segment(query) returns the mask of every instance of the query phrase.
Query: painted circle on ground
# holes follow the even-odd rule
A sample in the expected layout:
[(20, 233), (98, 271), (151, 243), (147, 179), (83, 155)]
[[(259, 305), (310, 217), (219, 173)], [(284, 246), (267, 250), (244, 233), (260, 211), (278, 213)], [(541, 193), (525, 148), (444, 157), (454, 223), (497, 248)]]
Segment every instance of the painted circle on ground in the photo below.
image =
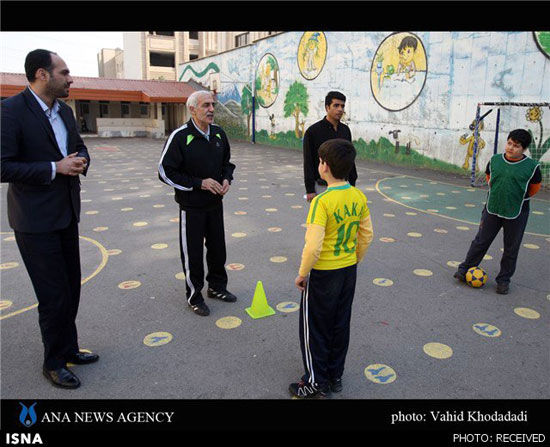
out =
[(411, 232), (407, 233), (407, 236), (417, 238), (422, 237), (422, 234), (420, 233), (414, 232)]
[(477, 323), (472, 326), (472, 327), (475, 332), (483, 336), (493, 338), (498, 337), (503, 333), (497, 327), (487, 323)]
[(163, 345), (169, 343), (173, 338), (172, 334), (165, 332), (155, 332), (150, 334), (149, 334), (144, 337), (143, 342), (146, 346), (155, 347)]
[(463, 231), (467, 231), (471, 229), (470, 228), (466, 226), (456, 226), (456, 229)]
[(435, 232), (439, 233), (444, 234), (448, 233), (448, 231), (444, 229), (441, 229), (438, 228), (434, 229), (434, 231)]
[(437, 192), (436, 195), (441, 196), (445, 196), (446, 194), (441, 192)]
[(271, 232), (281, 232), (282, 230), (282, 228), (278, 227), (272, 227), (268, 228), (268, 231)]
[(262, 198), (270, 198), (273, 196), (269, 195), (263, 195)]
[(123, 197), (112, 197), (111, 200), (115, 201), (122, 200), (123, 200)]
[(156, 204), (152, 206), (155, 208), (163, 208), (166, 206), (163, 204)]
[(179, 222), (179, 218), (175, 217), (177, 218), (173, 218), (169, 219), (169, 221), (175, 223)]
[(89, 211), (86, 211), (85, 214), (88, 215), (94, 215), (99, 213), (99, 211), (93, 210)]
[(514, 312), (519, 316), (528, 319), (536, 319), (540, 318), (540, 313), (530, 308), (519, 307), (514, 309)]
[(397, 376), (394, 370), (390, 367), (384, 364), (371, 364), (365, 368), (364, 373), (367, 379), (375, 383), (380, 384), (389, 384), (396, 380)]
[(124, 212), (128, 211), (132, 211), (134, 209), (131, 207), (124, 207), (126, 208), (121, 208), (121, 211), (125, 211)]
[(384, 287), (387, 287), (393, 285), (393, 281), (389, 279), (385, 278), (376, 278), (373, 280), (373, 284)]
[(406, 212), (405, 214), (410, 216), (414, 216), (418, 214), (415, 212)]
[(270, 261), (276, 263), (282, 263), (287, 261), (287, 258), (283, 256), (275, 256), (270, 258)]
[(4, 310), (12, 306), (13, 304), (13, 302), (9, 300), (1, 300), (0, 303), (0, 311)]
[(111, 250), (107, 250), (107, 254), (110, 256), (117, 255), (121, 253), (122, 251), (119, 249), (109, 249)]
[(146, 198), (150, 197), (150, 194), (143, 194), (138, 196), (141, 198)]
[(15, 237), (13, 236), (9, 236), (3, 239), (5, 241), (15, 241)]
[(453, 206), (446, 206), (445, 208), (449, 210), (456, 210), (457, 208)]
[(427, 209), (426, 211), (428, 212), (437, 213), (440, 211), (436, 209)]
[(151, 245), (152, 250), (153, 249), (158, 250), (164, 249), (168, 247), (168, 244), (164, 243), (158, 243), (156, 244)]
[(401, 199), (406, 200), (411, 200), (411, 197), (407, 196), (402, 196)]
[(425, 269), (415, 269), (414, 271), (413, 269), (413, 273), (418, 276), (428, 277), (433, 275), (433, 272), (429, 270)]
[(422, 194), (418, 197), (423, 198), (428, 198), (431, 197), (427, 194)]
[(147, 226), (148, 224), (148, 222), (140, 221), (139, 222), (135, 222), (134, 221), (133, 226), (138, 227)]
[(494, 258), (491, 255), (487, 254), (485, 254), (483, 258), (483, 260), (491, 260)]
[(291, 208), (296, 209), (300, 209), (304, 207), (301, 205), (292, 205)]
[(118, 286), (120, 289), (127, 290), (136, 288), (141, 286), (141, 281), (129, 280), (127, 281), (121, 282)]
[(460, 263), (459, 261), (448, 261), (447, 264), (448, 266), (453, 267), (457, 267), (461, 264)]
[(527, 243), (522, 245), (524, 246), (524, 247), (528, 249), (539, 249), (540, 247), (538, 245), (534, 244)]
[(236, 270), (240, 270), (244, 269), (245, 266), (243, 264), (237, 263), (231, 263), (226, 266), (227, 269), (230, 270), (234, 271)]
[(184, 272), (180, 272), (175, 275), (175, 277), (176, 279), (181, 280), (185, 280), (186, 277)]
[(383, 216), (388, 217), (395, 217), (395, 214), (388, 213), (384, 213)]
[(390, 237), (383, 237), (379, 239), (382, 242), (386, 242), (388, 243), (395, 242), (395, 239)]
[(295, 193), (285, 193), (285, 196), (295, 196)]
[(244, 201), (248, 200), (248, 197), (238, 197), (238, 200)]
[(247, 236), (247, 234), (242, 232), (235, 232), (237, 233), (232, 233), (232, 235), (230, 236), (237, 238), (242, 238)]
[(289, 301), (278, 303), (276, 307), (280, 312), (289, 313), (299, 310), (299, 304)]
[(229, 316), (218, 319), (215, 324), (217, 326), (222, 329), (232, 329), (237, 327), (241, 325), (242, 321), (242, 320), (237, 317), (232, 316)]
[(279, 211), (275, 208), (268, 208), (264, 210), (267, 212), (274, 212)]
[(8, 262), (0, 264), (0, 270), (4, 270), (14, 268), (20, 265), (19, 264), (18, 262)]
[(236, 215), (245, 215), (248, 213), (245, 211), (237, 211), (233, 213)]
[(92, 230), (96, 232), (100, 232), (108, 230), (108, 227), (102, 226), (98, 227), (96, 227)]
[(426, 354), (432, 357), (439, 359), (445, 359), (450, 358), (453, 354), (453, 349), (448, 346), (444, 344), (435, 342), (431, 342), (424, 345), (423, 349)]
[(466, 207), (472, 208), (476, 206), (475, 204), (474, 204), (467, 203), (463, 205)]
[(538, 211), (533, 211), (533, 214), (540, 215), (544, 215), (544, 212)]

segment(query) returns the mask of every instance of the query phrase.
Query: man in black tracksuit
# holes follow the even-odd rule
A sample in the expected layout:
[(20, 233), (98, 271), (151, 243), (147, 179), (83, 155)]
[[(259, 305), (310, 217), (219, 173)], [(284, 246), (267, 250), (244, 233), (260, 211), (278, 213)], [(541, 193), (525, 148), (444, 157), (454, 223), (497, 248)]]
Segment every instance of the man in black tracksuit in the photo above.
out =
[[(303, 143), (304, 181), (307, 201), (310, 202), (318, 194), (322, 192), (326, 189), (326, 182), (320, 178), (317, 168), (319, 163), (318, 150), (321, 144), (330, 139), (340, 138), (352, 142), (352, 136), (349, 127), (340, 121), (344, 113), (346, 97), (342, 93), (335, 91), (329, 91), (325, 98), (325, 109), (327, 113), (323, 119), (311, 125), (304, 134)], [(348, 178), (350, 185), (355, 186), (357, 178), (357, 171), (354, 163)]]
[(234, 302), (237, 298), (227, 290), (227, 274), (225, 269), (226, 255), (222, 199), (229, 189), (235, 165), (230, 162), (230, 146), (226, 134), (220, 127), (213, 124), (214, 108), (215, 103), (212, 94), (206, 91), (197, 91), (189, 96), (187, 106), (192, 118), (185, 124), (172, 133), (165, 144), (158, 168), (160, 180), (175, 188), (175, 200), (180, 206), (180, 249), (186, 284), (186, 293), (188, 304), (197, 315), (206, 316), (210, 313), (201, 293), (204, 283), (203, 244), (207, 250), (206, 256), (208, 271), (206, 278), (209, 285), (207, 296), (229, 302)]

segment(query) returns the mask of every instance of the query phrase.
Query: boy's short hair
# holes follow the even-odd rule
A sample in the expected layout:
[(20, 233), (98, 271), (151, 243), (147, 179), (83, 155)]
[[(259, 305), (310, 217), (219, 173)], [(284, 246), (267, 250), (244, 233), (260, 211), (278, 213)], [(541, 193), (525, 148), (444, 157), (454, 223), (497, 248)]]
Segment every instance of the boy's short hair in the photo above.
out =
[(405, 36), (407, 37), (403, 38), (398, 48), (398, 51), (401, 52), (404, 48), (408, 47), (412, 47), (414, 51), (415, 49), (416, 51), (418, 43), (416, 38), (412, 36)]
[(324, 142), (318, 149), (319, 158), (329, 166), (332, 176), (337, 179), (346, 179), (353, 167), (356, 155), (356, 151), (353, 145), (350, 141), (343, 139), (332, 139)]
[(26, 77), (31, 83), (35, 82), (36, 78), (36, 71), (41, 68), (45, 69), (47, 71), (52, 75), (53, 67), (52, 58), (52, 54), (57, 54), (51, 51), (42, 49), (37, 49), (28, 53), (26, 57), (24, 65)]
[(346, 100), (346, 96), (340, 92), (336, 91), (329, 91), (325, 98), (325, 107), (327, 107), (331, 105), (333, 99), (337, 99), (345, 102)]
[(511, 139), (518, 143), (522, 146), (524, 150), (528, 148), (531, 143), (532, 139), (531, 134), (527, 131), (523, 129), (516, 129), (512, 131), (508, 135), (507, 139)]

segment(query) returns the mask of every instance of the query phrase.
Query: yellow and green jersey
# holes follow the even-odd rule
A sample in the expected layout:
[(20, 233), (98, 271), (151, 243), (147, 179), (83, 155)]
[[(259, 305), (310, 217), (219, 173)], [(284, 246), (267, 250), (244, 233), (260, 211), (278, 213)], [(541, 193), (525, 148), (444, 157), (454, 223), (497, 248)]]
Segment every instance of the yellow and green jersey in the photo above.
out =
[(319, 270), (330, 270), (342, 268), (355, 264), (361, 260), (372, 239), (372, 226), (366, 197), (360, 190), (347, 183), (342, 182), (332, 185), (324, 192), (315, 197), (312, 201), (307, 219), (306, 245), (304, 249), (300, 274), (309, 272), (308, 268), (314, 261), (313, 268)]

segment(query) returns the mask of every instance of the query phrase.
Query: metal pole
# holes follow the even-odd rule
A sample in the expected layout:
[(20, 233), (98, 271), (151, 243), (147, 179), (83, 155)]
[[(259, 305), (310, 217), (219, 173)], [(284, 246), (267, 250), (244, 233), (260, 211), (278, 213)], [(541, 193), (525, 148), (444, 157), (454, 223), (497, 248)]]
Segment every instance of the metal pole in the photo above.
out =
[(495, 136), (494, 150), (494, 154), (497, 154), (498, 148), (498, 137), (499, 131), (500, 113), (500, 107), (497, 111), (496, 127)]
[(252, 98), (252, 143), (255, 143), (255, 95), (253, 95)]
[(473, 188), (475, 185), (475, 175), (476, 161), (478, 142), (479, 131), (480, 111), (480, 104), (478, 104), (477, 107), (475, 124), (474, 137), (474, 142), (472, 158), (471, 185)]

